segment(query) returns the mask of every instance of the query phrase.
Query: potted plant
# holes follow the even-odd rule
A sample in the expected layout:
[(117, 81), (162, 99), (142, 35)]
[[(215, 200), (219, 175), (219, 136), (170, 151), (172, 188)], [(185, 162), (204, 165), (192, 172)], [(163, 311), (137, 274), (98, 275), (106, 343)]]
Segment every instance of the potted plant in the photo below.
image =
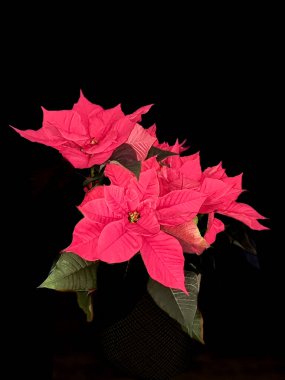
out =
[(79, 100), (71, 110), (53, 111), (43, 110), (43, 124), (39, 130), (15, 130), (26, 139), (53, 147), (84, 176), (83, 187), (85, 195), (81, 204), (77, 206), (83, 217), (75, 226), (68, 246), (61, 251), (47, 278), (40, 286), (61, 291), (76, 291), (79, 306), (84, 310), (89, 321), (94, 320), (101, 325), (101, 343), (106, 355), (113, 364), (142, 379), (168, 379), (187, 368), (191, 354), (203, 344), (203, 319), (198, 303), (201, 275), (201, 258), (215, 242), (217, 234), (226, 233), (237, 245), (250, 244), (245, 238), (246, 234), (236, 234), (228, 222), (234, 219), (256, 230), (268, 229), (257, 220), (265, 218), (247, 204), (239, 202), (238, 198), (243, 190), (241, 174), (230, 178), (221, 163), (215, 166), (201, 169), (199, 153), (186, 154), (185, 140), (181, 143), (177, 140), (173, 146), (158, 141), (155, 125), (145, 130), (139, 123), (151, 106), (142, 107), (131, 114), (125, 115), (119, 106), (107, 110), (90, 102), (81, 93)]

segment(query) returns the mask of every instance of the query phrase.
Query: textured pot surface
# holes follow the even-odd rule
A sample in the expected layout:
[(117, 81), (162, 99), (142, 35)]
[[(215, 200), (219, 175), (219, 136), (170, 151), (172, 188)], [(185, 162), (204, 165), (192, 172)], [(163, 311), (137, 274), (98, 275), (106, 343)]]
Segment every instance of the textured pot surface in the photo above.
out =
[(139, 379), (156, 380), (163, 380), (170, 379), (177, 374), (188, 369), (190, 362), (194, 344), (190, 337), (183, 332), (179, 324), (171, 318), (155, 304), (151, 297), (146, 293), (131, 312), (124, 318), (116, 322), (103, 330), (102, 337), (102, 345), (106, 357), (114, 366)]

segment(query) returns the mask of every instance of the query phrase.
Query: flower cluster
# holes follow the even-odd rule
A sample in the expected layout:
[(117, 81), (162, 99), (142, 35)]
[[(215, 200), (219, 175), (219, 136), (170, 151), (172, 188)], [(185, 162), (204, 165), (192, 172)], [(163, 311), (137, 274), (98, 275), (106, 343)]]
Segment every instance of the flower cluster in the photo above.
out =
[[(186, 150), (185, 143), (177, 141), (173, 146), (158, 142), (155, 125), (145, 130), (139, 123), (143, 115), (150, 109), (151, 105), (143, 107), (131, 114), (125, 115), (119, 106), (106, 110), (99, 106), (89, 102), (81, 92), (79, 100), (71, 110), (53, 111), (43, 110), (43, 124), (39, 130), (28, 130), (24, 131), (14, 128), (21, 136), (31, 141), (41, 143), (55, 148), (77, 169), (90, 169), (90, 175), (85, 182), (85, 197), (79, 209), (83, 217), (75, 227), (71, 243), (63, 252), (70, 252), (89, 262), (118, 263), (128, 261), (136, 254), (140, 254), (150, 277), (164, 286), (188, 292), (185, 287), (184, 254), (191, 253), (200, 254), (214, 243), (217, 234), (223, 231), (225, 227), (218, 215), (225, 215), (238, 220), (254, 230), (267, 229), (257, 221), (265, 218), (249, 205), (236, 201), (242, 192), (242, 174), (231, 178), (227, 175), (221, 164), (201, 170), (199, 153), (188, 155), (180, 154)], [(199, 227), (199, 220), (206, 217), (206, 227), (203, 232)]]

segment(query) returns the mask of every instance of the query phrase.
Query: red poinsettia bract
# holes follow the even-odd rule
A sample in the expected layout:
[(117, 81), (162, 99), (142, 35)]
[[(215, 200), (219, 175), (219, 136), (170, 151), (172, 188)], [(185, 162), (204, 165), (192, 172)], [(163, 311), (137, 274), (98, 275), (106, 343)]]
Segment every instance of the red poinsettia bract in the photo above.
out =
[(79, 207), (84, 217), (75, 227), (72, 243), (65, 251), (71, 251), (89, 261), (100, 260), (110, 263), (116, 263), (130, 260), (136, 253), (140, 252), (149, 274), (152, 278), (166, 286), (186, 291), (184, 283), (184, 259), (182, 247), (177, 239), (163, 231), (162, 228), (180, 225), (194, 218), (201, 206), (205, 198), (203, 194), (194, 190), (183, 190), (173, 191), (159, 198), (159, 184), (156, 169), (150, 169), (142, 172), (138, 181), (128, 170), (118, 165), (110, 164), (106, 168), (105, 175), (110, 177), (111, 186), (104, 186), (104, 195), (100, 190), (93, 198), (88, 194), (89, 200)]
[(141, 120), (141, 116), (149, 110), (151, 105), (142, 107), (130, 115), (125, 115), (122, 111), (120, 105), (113, 108), (104, 110), (101, 106), (89, 102), (81, 92), (79, 100), (73, 107), (72, 110), (50, 111), (43, 109), (43, 120), (42, 127), (38, 130), (27, 130), (23, 131), (13, 127), (21, 136), (33, 142), (41, 143), (52, 147), (56, 149), (76, 168), (89, 168), (96, 164), (101, 164), (110, 158), (115, 149), (126, 142), (137, 122)]

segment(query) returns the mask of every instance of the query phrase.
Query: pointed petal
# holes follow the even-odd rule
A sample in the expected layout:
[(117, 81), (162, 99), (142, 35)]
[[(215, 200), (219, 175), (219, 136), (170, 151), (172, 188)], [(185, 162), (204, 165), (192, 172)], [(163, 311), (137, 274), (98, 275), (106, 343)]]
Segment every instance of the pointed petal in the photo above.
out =
[(147, 130), (147, 131), (151, 136), (156, 138), (156, 125), (154, 124), (145, 130)]
[(136, 123), (141, 121), (141, 116), (149, 111), (153, 104), (145, 106), (144, 106), (140, 108), (133, 113), (126, 116), (131, 120), (131, 121)]
[(216, 235), (221, 232), (224, 231), (225, 227), (224, 223), (218, 219), (214, 217), (214, 213), (210, 213), (208, 216), (207, 230), (204, 237), (208, 244), (213, 244), (216, 239)]
[[(111, 156), (113, 152), (113, 151), (112, 147), (108, 147), (108, 150), (100, 152), (94, 152), (88, 155), (89, 157), (89, 161), (88, 168), (89, 168), (95, 165), (100, 165), (106, 162)], [(114, 144), (113, 148), (115, 149), (116, 147)]]
[(218, 210), (217, 212), (224, 215), (234, 218), (242, 222), (248, 226), (252, 229), (257, 230), (267, 230), (268, 228), (260, 224), (257, 220), (258, 219), (265, 219), (267, 218), (258, 213), (255, 209), (250, 206), (246, 204), (237, 202), (233, 202), (232, 204), (227, 207), (227, 209), (223, 210)]
[(101, 198), (102, 199), (95, 199), (83, 204), (83, 205), (78, 207), (78, 208), (84, 215), (87, 219), (89, 219), (94, 222), (97, 223), (105, 225), (115, 220), (121, 219), (120, 215), (116, 214), (108, 207), (106, 202), (105, 199)]
[(89, 134), (90, 138), (94, 138), (102, 144), (102, 139), (104, 142), (104, 138), (109, 137), (109, 142), (110, 140), (110, 136), (112, 129), (112, 125), (104, 123), (102, 119), (102, 114), (106, 111), (102, 111), (98, 113), (95, 112), (94, 114), (92, 113), (88, 115)]
[(62, 147), (58, 150), (64, 158), (68, 161), (76, 168), (81, 169), (88, 168), (94, 165), (90, 163), (90, 156), (82, 152), (79, 148), (69, 147)]
[(177, 226), (166, 226), (162, 227), (163, 231), (173, 236), (178, 240), (181, 245), (184, 252), (191, 253), (201, 254), (203, 251), (209, 247), (209, 245), (205, 239), (201, 235), (195, 219), (189, 221)]
[(187, 178), (190, 178), (191, 180), (200, 181), (201, 179), (202, 172), (200, 162), (200, 158), (199, 154), (196, 154), (191, 156), (192, 159), (184, 162), (180, 170), (181, 174)]
[(100, 165), (105, 162), (111, 157), (112, 151), (99, 152), (95, 152), (95, 154), (89, 154), (84, 151), (83, 152), (79, 146), (65, 146), (57, 148), (64, 158), (65, 158), (76, 168), (84, 169), (89, 168), (95, 165)]
[(104, 171), (104, 175), (108, 177), (110, 180), (112, 185), (118, 185), (116, 186), (126, 187), (132, 178), (134, 178), (134, 174), (129, 170), (122, 166), (117, 164), (107, 164)]
[(186, 159), (187, 157), (187, 160), (190, 159), (191, 156), (180, 157), (179, 155), (175, 155), (167, 157), (167, 163), (169, 167), (169, 168), (173, 169), (180, 170), (183, 164), (183, 159)]
[(78, 103), (75, 103), (72, 109), (73, 110), (79, 113), (81, 117), (88, 116), (90, 113), (95, 111), (96, 112), (102, 111), (103, 109), (102, 107), (96, 104), (91, 103), (84, 95), (82, 91), (80, 91), (80, 96), (77, 102)]
[(73, 232), (72, 242), (64, 251), (68, 252), (72, 252), (85, 259), (85, 260), (92, 261), (98, 260), (97, 252), (98, 244), (98, 239), (103, 226), (99, 224), (93, 222), (88, 219), (84, 218), (77, 223)]
[(156, 137), (152, 137), (141, 125), (137, 124), (136, 124), (129, 136), (127, 142), (129, 144), (133, 147), (136, 152), (137, 158), (138, 160), (142, 161), (146, 158), (150, 148), (156, 140)]
[(178, 170), (174, 169), (164, 166), (162, 166), (159, 171), (158, 174), (160, 190), (160, 196), (162, 197), (172, 191), (188, 188), (183, 177), (179, 172)]
[(104, 189), (105, 200), (108, 207), (110, 211), (115, 213), (116, 214), (121, 214), (127, 211), (126, 209), (125, 194), (124, 188), (118, 186), (112, 185), (108, 186), (105, 186)]
[(99, 259), (108, 263), (117, 263), (127, 261), (136, 254), (140, 250), (141, 246), (141, 237), (132, 233), (126, 229), (124, 223), (121, 221), (116, 221), (107, 225), (103, 230), (99, 238), (98, 245), (98, 255)]
[(48, 130), (52, 127), (56, 128), (60, 133), (65, 140), (75, 141), (83, 141), (89, 138), (88, 129), (82, 124), (80, 115), (75, 112), (70, 110), (50, 111), (43, 108), (43, 128)]
[(171, 147), (171, 151), (175, 153), (178, 153), (179, 154), (189, 149), (190, 147), (191, 146), (186, 146), (184, 145), (188, 142), (187, 141), (185, 138), (180, 144), (178, 138), (175, 142), (175, 144)]
[(229, 204), (237, 199), (242, 190), (234, 188), (231, 183), (226, 183), (221, 180), (212, 178), (205, 178), (202, 183), (200, 191), (208, 195), (206, 200), (201, 208), (200, 213), (207, 213), (216, 211), (219, 209), (223, 208), (223, 205)]
[(133, 184), (137, 182), (135, 179), (128, 187), (126, 191), (126, 197), (125, 195), (126, 202), (126, 206), (128, 211), (136, 211), (138, 206), (139, 206), (140, 200), (140, 195), (138, 191), (137, 192), (137, 187)]
[(127, 119), (123, 112), (122, 113), (121, 104), (118, 104), (118, 105), (109, 109), (105, 110), (99, 115), (102, 119), (105, 125), (111, 124), (120, 119)]
[(242, 175), (243, 175), (242, 173), (238, 175), (233, 177), (227, 177), (223, 178), (223, 182), (228, 183), (226, 184), (230, 184), (234, 187), (233, 188), (242, 190)]
[(25, 130), (21, 130), (11, 126), (12, 130), (13, 129), (24, 138), (25, 138), (30, 141), (33, 142), (41, 143), (45, 145), (55, 147), (59, 146), (65, 142), (65, 140), (61, 135), (56, 128), (52, 127), (51, 127), (50, 131), (48, 131), (44, 128), (43, 127), (37, 130), (30, 130), (32, 129)]
[(139, 181), (134, 181), (132, 182), (132, 186), (136, 191), (139, 195), (140, 202), (149, 199), (157, 198), (159, 194), (159, 184), (157, 176), (157, 173), (155, 169), (149, 169), (149, 170), (142, 172), (140, 175)]
[(143, 161), (142, 164), (142, 171), (145, 171), (151, 169), (155, 169), (156, 171), (160, 170), (161, 166), (158, 162), (155, 156), (152, 157), (148, 159)]
[(197, 214), (201, 206), (205, 199), (205, 195), (199, 192), (192, 190), (186, 190), (179, 190), (173, 191), (158, 199), (157, 206), (157, 216), (160, 224), (165, 225), (172, 226), (176, 225), (181, 224), (194, 218)]
[(87, 203), (92, 200), (103, 198), (104, 198), (104, 186), (95, 186), (97, 187), (93, 187), (90, 191), (89, 190), (86, 194), (80, 206), (81, 207), (86, 203)]
[(200, 162), (200, 153), (199, 151), (195, 153), (190, 155), (187, 155), (180, 157), (180, 159), (183, 166), (187, 161), (199, 160), (197, 161)]
[(203, 173), (204, 177), (207, 177), (217, 179), (221, 179), (225, 177), (225, 169), (223, 169), (222, 164), (222, 162), (221, 161), (218, 165), (211, 167), (206, 168)]
[(181, 290), (186, 293), (184, 275), (184, 258), (181, 246), (175, 238), (161, 231), (159, 234), (151, 237), (144, 237), (141, 249), (141, 254), (148, 272), (151, 278), (159, 282), (165, 286)]
[(116, 121), (112, 126), (112, 128), (116, 134), (117, 147), (126, 142), (134, 126), (134, 122), (130, 121), (127, 116)]

